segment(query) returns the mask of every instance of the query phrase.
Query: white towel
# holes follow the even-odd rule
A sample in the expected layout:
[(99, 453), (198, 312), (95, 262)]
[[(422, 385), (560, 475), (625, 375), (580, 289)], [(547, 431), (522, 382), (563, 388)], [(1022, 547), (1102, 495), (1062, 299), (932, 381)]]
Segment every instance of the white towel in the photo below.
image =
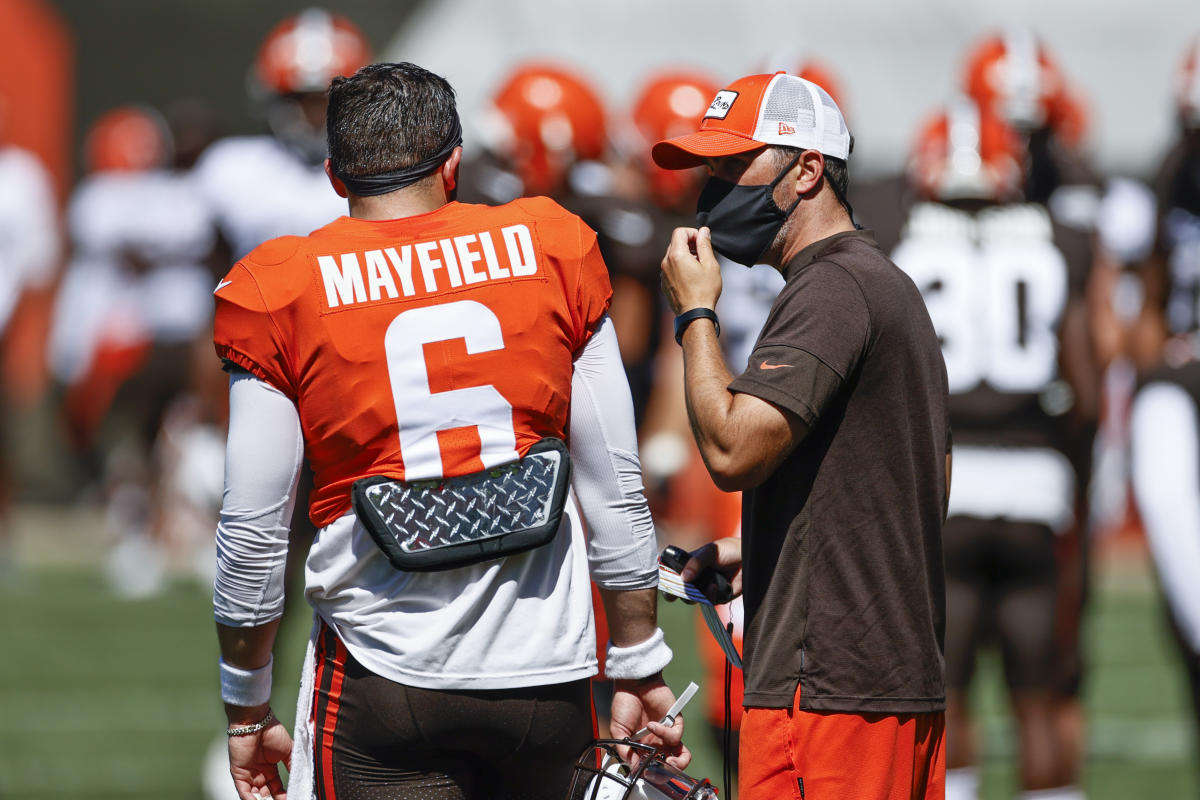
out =
[(305, 654), (297, 703), (295, 729), (293, 735), (293, 746), (287, 791), (288, 800), (314, 800), (313, 730), (312, 725), (312, 703), (314, 691), (315, 659), (315, 643), (320, 624), (319, 617), (314, 613), (313, 627)]

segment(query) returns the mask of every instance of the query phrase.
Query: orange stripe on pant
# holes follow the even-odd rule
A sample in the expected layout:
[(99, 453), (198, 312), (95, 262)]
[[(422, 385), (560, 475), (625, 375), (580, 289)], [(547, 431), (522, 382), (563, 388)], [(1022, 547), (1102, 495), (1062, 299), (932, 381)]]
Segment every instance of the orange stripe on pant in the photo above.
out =
[(742, 721), (739, 757), (739, 800), (776, 800), (784, 798), (826, 800), (839, 797), (848, 800), (943, 800), (945, 792), (945, 757), (944, 714), (940, 712), (917, 714), (855, 714), (810, 712), (798, 709), (799, 689), (792, 708), (746, 708)]
[(333, 764), (333, 743), (338, 717), (347, 653), (346, 649), (332, 629), (322, 622), (318, 637), (314, 691), (313, 711), (315, 784), (318, 797), (322, 800), (336, 800)]

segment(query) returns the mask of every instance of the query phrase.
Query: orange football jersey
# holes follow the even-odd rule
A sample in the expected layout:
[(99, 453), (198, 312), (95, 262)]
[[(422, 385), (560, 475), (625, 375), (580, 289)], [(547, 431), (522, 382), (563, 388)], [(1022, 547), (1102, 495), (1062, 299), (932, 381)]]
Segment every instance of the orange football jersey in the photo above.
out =
[(285, 237), (268, 241), (238, 262), (218, 286), (214, 338), (217, 355), (276, 387), (297, 404), (314, 482), (309, 511), (315, 525), (326, 526), (348, 510), (353, 481), (374, 474), (415, 481), (457, 476), (516, 459), (543, 436), (566, 438), (573, 360), (607, 310), (612, 292), (594, 233), (581, 220), (547, 198), (529, 198), (498, 207), (450, 203), (430, 213), (396, 220), (369, 221), (343, 217), (305, 237)]

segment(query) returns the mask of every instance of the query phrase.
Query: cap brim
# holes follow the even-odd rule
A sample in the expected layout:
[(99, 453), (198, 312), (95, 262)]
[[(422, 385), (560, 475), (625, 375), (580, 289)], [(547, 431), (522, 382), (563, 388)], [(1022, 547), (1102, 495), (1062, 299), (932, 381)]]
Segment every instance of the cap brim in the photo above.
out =
[(762, 148), (765, 144), (742, 135), (720, 130), (701, 130), (694, 133), (657, 142), (652, 148), (651, 154), (654, 161), (658, 166), (669, 170), (686, 169), (702, 165), (706, 159), (732, 155)]

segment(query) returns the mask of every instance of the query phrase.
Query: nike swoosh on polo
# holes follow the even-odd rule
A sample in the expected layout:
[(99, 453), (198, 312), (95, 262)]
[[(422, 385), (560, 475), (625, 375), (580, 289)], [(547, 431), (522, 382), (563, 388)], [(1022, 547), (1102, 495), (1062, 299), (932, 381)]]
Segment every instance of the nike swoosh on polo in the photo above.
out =
[(224, 280), (219, 283), (213, 291), (214, 294), (219, 291), (226, 286), (231, 285), (232, 281)]
[(759, 364), (760, 370), (770, 370), (782, 368), (789, 368), (793, 366), (789, 364), (770, 364), (765, 360)]

